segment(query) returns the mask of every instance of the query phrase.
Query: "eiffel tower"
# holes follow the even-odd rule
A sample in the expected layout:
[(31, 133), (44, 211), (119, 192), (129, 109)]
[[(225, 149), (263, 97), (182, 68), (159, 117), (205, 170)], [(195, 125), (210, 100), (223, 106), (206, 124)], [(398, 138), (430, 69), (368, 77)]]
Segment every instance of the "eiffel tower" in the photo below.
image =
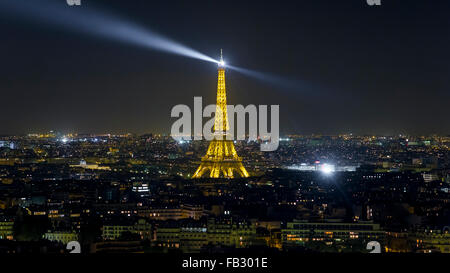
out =
[(206, 155), (202, 157), (200, 165), (192, 177), (193, 178), (209, 177), (210, 178), (234, 178), (236, 173), (241, 177), (249, 177), (249, 175), (242, 163), (242, 159), (237, 154), (234, 144), (232, 140), (226, 140), (226, 136), (229, 130), (229, 126), (227, 114), (227, 107), (225, 81), (225, 65), (221, 51), (221, 57), (218, 66), (218, 76), (217, 95), (216, 110), (214, 128), (214, 138), (210, 143)]

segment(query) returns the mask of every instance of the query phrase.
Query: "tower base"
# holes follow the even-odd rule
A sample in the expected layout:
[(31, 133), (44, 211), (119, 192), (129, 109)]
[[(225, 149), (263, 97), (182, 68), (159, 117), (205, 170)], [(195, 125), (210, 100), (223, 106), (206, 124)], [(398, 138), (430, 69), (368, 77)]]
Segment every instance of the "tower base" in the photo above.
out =
[(202, 161), (200, 165), (192, 177), (193, 178), (209, 177), (210, 178), (234, 178), (237, 174), (241, 177), (250, 177), (247, 171), (241, 162), (241, 158), (237, 156), (233, 141), (227, 140), (218, 140), (216, 139), (211, 141), (206, 154), (202, 159)]
[(248, 173), (241, 162), (232, 162), (228, 163), (218, 162), (202, 162), (197, 170), (192, 177), (193, 178), (209, 177), (210, 178), (234, 178), (236, 172), (241, 177), (249, 177)]

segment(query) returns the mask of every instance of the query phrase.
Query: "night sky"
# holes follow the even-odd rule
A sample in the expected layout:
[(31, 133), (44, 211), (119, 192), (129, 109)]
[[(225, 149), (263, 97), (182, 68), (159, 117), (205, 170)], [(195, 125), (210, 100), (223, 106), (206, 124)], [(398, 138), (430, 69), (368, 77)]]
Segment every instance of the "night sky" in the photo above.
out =
[[(296, 86), (277, 85), (246, 76), (234, 71), (227, 71), (227, 92), (229, 104), (280, 104), (280, 132), (285, 133), (309, 134), (314, 133), (332, 134), (339, 133), (374, 134), (450, 134), (449, 88), (450, 58), (450, 4), (446, 0), (419, 1), (382, 0), (382, 6), (373, 7), (366, 5), (366, 0), (250, 1), (214, 1), (82, 0), (82, 7), (67, 7), (64, 0), (54, 0), (55, 4), (68, 9), (92, 10), (111, 13), (157, 32), (207, 55), (218, 59), (221, 47), (228, 63), (288, 79)], [(94, 133), (169, 133), (173, 119), (169, 117), (171, 109), (176, 104), (193, 105), (193, 96), (203, 96), (204, 105), (215, 103), (217, 64), (151, 50), (119, 41), (92, 36), (17, 16), (0, 7), (7, 13), (0, 12), (0, 83), (1, 105), (0, 110), (1, 134), (17, 134), (55, 130), (65, 132)]]

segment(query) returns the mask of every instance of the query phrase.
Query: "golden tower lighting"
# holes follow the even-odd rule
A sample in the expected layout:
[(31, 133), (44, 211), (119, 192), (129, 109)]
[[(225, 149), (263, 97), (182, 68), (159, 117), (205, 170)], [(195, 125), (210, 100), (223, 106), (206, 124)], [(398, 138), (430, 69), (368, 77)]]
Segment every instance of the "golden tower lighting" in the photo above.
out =
[(206, 155), (202, 157), (200, 165), (192, 177), (193, 178), (209, 177), (212, 178), (234, 178), (236, 173), (242, 177), (249, 177), (249, 175), (242, 163), (242, 159), (237, 154), (234, 144), (232, 140), (225, 140), (229, 130), (229, 125), (227, 115), (226, 86), (225, 88), (225, 65), (221, 51), (221, 57), (218, 66), (218, 77), (217, 94), (216, 111), (214, 127), (214, 138), (210, 143)]

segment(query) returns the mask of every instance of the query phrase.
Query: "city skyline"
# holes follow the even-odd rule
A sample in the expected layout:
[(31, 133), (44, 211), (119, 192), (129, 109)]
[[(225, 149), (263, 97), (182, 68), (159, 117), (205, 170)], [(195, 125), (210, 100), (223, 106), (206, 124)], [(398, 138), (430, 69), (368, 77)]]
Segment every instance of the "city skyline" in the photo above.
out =
[[(167, 271), (279, 271), (283, 264), (295, 269), (308, 263), (317, 268), (343, 266), (345, 271), (355, 268), (354, 260), (394, 258), (401, 271), (407, 271), (404, 265), (427, 264), (415, 258), (433, 256), (445, 263), (442, 254), (450, 254), (450, 128), (449, 93), (450, 4), (448, 0), (391, 1), (387, 0), (259, 0), (220, 1), (202, 0), (0, 0), (0, 178), (0, 255), (37, 257), (44, 269), (58, 269), (73, 265), (62, 256), (93, 257), (104, 271), (129, 271), (133, 256), (144, 264), (143, 268), (163, 268)], [(55, 266), (55, 260), (64, 260), (63, 267)], [(86, 270), (89, 263), (77, 263)]]

